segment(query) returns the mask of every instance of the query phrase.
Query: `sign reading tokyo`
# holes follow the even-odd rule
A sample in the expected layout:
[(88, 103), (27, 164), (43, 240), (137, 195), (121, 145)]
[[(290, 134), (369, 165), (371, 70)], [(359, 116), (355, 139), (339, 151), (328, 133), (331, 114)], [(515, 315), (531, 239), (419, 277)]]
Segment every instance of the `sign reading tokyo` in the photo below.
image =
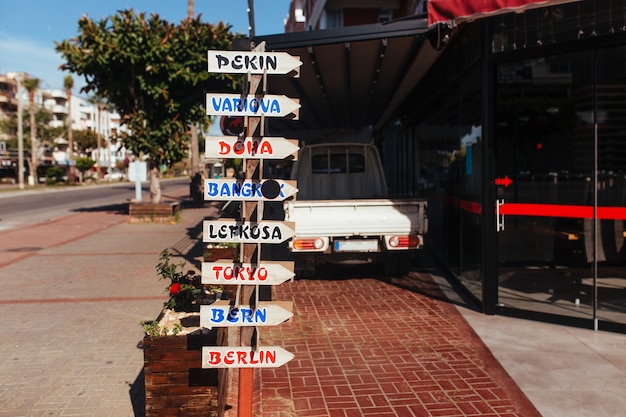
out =
[[(208, 72), (219, 73), (242, 73), (261, 74), (265, 73), (272, 74), (287, 74), (298, 69), (302, 64), (298, 57), (294, 57), (284, 52), (253, 52), (231, 51), (219, 51), (209, 50), (207, 55), (208, 57)], [(299, 77), (299, 71), (295, 72), (294, 77)]]
[(212, 263), (206, 262), (202, 264), (202, 271), (201, 280), (202, 284), (215, 285), (229, 284), (230, 285), (278, 285), (294, 277), (294, 261), (263, 261), (259, 264), (226, 262), (220, 261)]
[(240, 138), (236, 136), (225, 136), (221, 137), (205, 136), (205, 158), (246, 158), (269, 159), (283, 159), (293, 155), (296, 160), (299, 148), (297, 140), (292, 140), (279, 137), (250, 137)]
[[(284, 180), (246, 180), (242, 181), (235, 179), (225, 178), (227, 179), (206, 179), (204, 185), (204, 200), (253, 201), (281, 201), (297, 193), (296, 181)], [(272, 198), (265, 189), (270, 186), (269, 181), (275, 181), (279, 188), (278, 194)]]
[(287, 240), (295, 235), (295, 224), (292, 222), (270, 221), (250, 222), (244, 222), (233, 220), (205, 220), (203, 223), (203, 242), (223, 242), (246, 243), (273, 243), (277, 244)]
[(200, 306), (200, 326), (204, 328), (221, 327), (260, 326), (272, 326), (277, 325), (293, 317), (293, 302), (260, 303), (256, 308), (246, 305), (233, 306), (227, 301), (218, 301), (212, 304)]
[(272, 368), (281, 366), (293, 359), (294, 355), (290, 352), (279, 346), (271, 346), (254, 349), (248, 347), (210, 346), (202, 346), (202, 368)]
[(285, 117), (293, 113), (293, 119), (298, 119), (300, 105), (298, 101), (289, 98), (283, 95), (266, 95), (259, 97), (252, 95), (247, 95), (245, 98), (238, 94), (206, 93), (206, 115), (248, 116)]

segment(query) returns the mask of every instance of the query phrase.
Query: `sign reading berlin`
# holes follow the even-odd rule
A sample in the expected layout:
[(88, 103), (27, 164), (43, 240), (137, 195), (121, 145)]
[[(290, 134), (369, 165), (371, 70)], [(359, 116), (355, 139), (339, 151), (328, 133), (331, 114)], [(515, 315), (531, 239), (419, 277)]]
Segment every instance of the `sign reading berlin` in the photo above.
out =
[(209, 50), (207, 55), (208, 57), (208, 72), (221, 73), (241, 73), (262, 74), (266, 72), (268, 74), (288, 74), (296, 70), (295, 78), (299, 76), (299, 68), (302, 64), (298, 57), (294, 57), (284, 52), (254, 52), (232, 51), (221, 51)]

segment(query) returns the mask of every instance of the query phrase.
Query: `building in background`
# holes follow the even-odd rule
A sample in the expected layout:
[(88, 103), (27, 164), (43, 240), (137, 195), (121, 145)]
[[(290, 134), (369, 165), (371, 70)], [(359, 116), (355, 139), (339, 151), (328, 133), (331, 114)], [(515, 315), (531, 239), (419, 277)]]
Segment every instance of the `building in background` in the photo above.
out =
[[(99, 104), (93, 100), (87, 100), (78, 96), (71, 96), (72, 129), (78, 131), (91, 130), (99, 136), (101, 146), (86, 150), (74, 149), (73, 157), (89, 157), (96, 161), (98, 169), (93, 171), (93, 175), (100, 178), (119, 178), (123, 173), (123, 168), (127, 157), (126, 150), (116, 138), (116, 133), (120, 131), (120, 117), (111, 106)], [(46, 127), (59, 129), (59, 134), (52, 138), (44, 139), (38, 133), (37, 144), (37, 158), (38, 162), (37, 175), (40, 182), (44, 180), (47, 169), (52, 166), (67, 168), (70, 158), (65, 128), (69, 111), (66, 91), (61, 89), (38, 89), (35, 93), (35, 105), (37, 109), (46, 111), (51, 115)], [(17, 137), (17, 129), (12, 127), (0, 131), (0, 181), (13, 183), (17, 181), (17, 148), (10, 146), (10, 139)], [(0, 120), (8, 120), (16, 115), (18, 110), (18, 99), (16, 73), (8, 73), (0, 76)], [(28, 118), (28, 96), (24, 88), (21, 98), (25, 122)], [(30, 158), (30, 147), (25, 146), (25, 159)], [(30, 141), (30, 137), (24, 133), (24, 142)], [(27, 171), (29, 164), (25, 164)]]

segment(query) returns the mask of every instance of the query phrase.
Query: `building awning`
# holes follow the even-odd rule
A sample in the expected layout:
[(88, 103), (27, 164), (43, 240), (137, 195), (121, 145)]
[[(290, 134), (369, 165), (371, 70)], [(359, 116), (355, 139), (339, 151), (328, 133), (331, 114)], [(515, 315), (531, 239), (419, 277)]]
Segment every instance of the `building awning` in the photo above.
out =
[(307, 133), (312, 138), (326, 130), (357, 130), (380, 127), (389, 121), (395, 111), (403, 102), (437, 58), (439, 54), (427, 39), (429, 35), (426, 16), (414, 17), (382, 24), (368, 25), (258, 37), (254, 39), (255, 43), (266, 42), (266, 51), (281, 51), (299, 57), (302, 62), (299, 79), (285, 76), (268, 76), (268, 94), (280, 94), (299, 99), (301, 106), (299, 120), (270, 120), (268, 133), (307, 140)]
[(428, 0), (428, 21), (429, 27), (438, 23), (446, 23), (457, 24), (464, 21), (468, 21), (497, 14), (525, 10), (532, 8), (550, 6), (562, 3), (568, 3), (582, 0)]

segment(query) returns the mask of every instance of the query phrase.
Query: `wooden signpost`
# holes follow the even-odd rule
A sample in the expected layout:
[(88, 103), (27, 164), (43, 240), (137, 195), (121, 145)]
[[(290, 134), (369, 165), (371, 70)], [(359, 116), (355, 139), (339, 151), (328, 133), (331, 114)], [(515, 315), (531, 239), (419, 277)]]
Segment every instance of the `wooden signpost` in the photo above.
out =
[(206, 108), (209, 115), (242, 116), (290, 117), (296, 121), (299, 117), (299, 111), (300, 105), (298, 101), (287, 97), (283, 95), (265, 95), (260, 98), (256, 95), (251, 94), (244, 96), (238, 94), (216, 93), (206, 93)]
[(273, 368), (282, 366), (294, 358), (294, 355), (281, 347), (277, 346), (271, 346), (254, 349), (246, 347), (202, 346), (203, 368)]
[(264, 261), (260, 264), (244, 263), (236, 263), (224, 260), (215, 262), (206, 262), (202, 264), (202, 271), (201, 280), (202, 284), (215, 285), (279, 285), (294, 277), (294, 263), (291, 261)]
[(230, 178), (210, 179), (204, 180), (204, 200), (251, 201), (281, 201), (296, 194), (298, 190), (296, 181), (286, 180), (261, 180), (257, 181), (249, 180), (239, 180)]
[(267, 75), (299, 76), (301, 60), (281, 52), (266, 52), (264, 41), (250, 52), (234, 51), (207, 51), (208, 72), (248, 74), (247, 90), (240, 94), (207, 93), (206, 98), (206, 115), (244, 117), (245, 134), (241, 136), (207, 137), (205, 155), (210, 158), (244, 158), (243, 179), (209, 179), (204, 182), (204, 200), (243, 201), (239, 220), (208, 220), (203, 222), (203, 242), (239, 242), (241, 263), (232, 261), (208, 262), (202, 263), (202, 284), (237, 285), (236, 299), (201, 306), (201, 326), (208, 327), (238, 328), (239, 339), (236, 346), (229, 342), (229, 346), (204, 346), (202, 350), (202, 368), (239, 368), (238, 417), (252, 417), (253, 381), (253, 368), (280, 367), (293, 358), (293, 354), (278, 346), (260, 346), (259, 327), (277, 325), (292, 317), (292, 303), (259, 302), (260, 285), (278, 285), (293, 277), (293, 262), (271, 262), (261, 258), (261, 244), (280, 244), (295, 235), (295, 225), (290, 222), (262, 220), (264, 201), (281, 201), (297, 194), (297, 184), (292, 181), (261, 178), (264, 159), (297, 158), (298, 146), (295, 140), (265, 137), (265, 117), (299, 118), (299, 100), (286, 97), (266, 94)]
[(272, 220), (255, 222), (232, 220), (219, 220), (205, 220), (203, 223), (203, 241), (210, 243), (228, 242), (229, 243), (265, 243), (278, 244), (287, 240), (295, 235), (295, 225), (293, 222), (271, 221)]
[(293, 316), (292, 310), (293, 306), (291, 302), (272, 302), (274, 303), (261, 302), (254, 308), (248, 305), (242, 305), (236, 306), (232, 305), (227, 301), (221, 300), (209, 305), (202, 305), (200, 313), (200, 324), (202, 328), (223, 327), (256, 326), (275, 326), (289, 319)]
[(242, 138), (235, 136), (214, 137), (208, 136), (204, 139), (206, 148), (205, 155), (206, 158), (246, 158), (269, 159), (284, 159), (293, 155), (295, 161), (299, 148), (297, 140), (286, 139), (281, 137), (248, 137)]
[(216, 51), (210, 50), (207, 55), (208, 59), (208, 72), (226, 73), (274, 74), (287, 75), (294, 71), (297, 73), (291, 74), (294, 78), (299, 77), (299, 69), (302, 64), (299, 57), (295, 57), (283, 52), (276, 52)]

